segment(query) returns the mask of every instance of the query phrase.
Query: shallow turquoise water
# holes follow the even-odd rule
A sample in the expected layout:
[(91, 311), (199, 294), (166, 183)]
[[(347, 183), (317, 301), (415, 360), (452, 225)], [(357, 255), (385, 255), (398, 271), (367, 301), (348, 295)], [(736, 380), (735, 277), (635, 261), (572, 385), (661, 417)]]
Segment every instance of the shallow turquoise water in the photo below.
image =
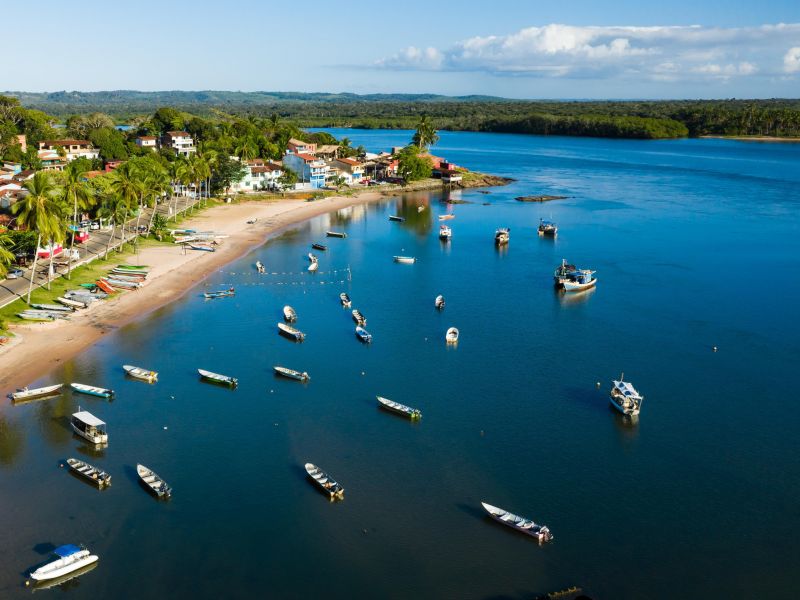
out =
[[(509, 187), (458, 193), (468, 204), (447, 206), (438, 195), (423, 194), (320, 217), (287, 233), (225, 268), (180, 300), (107, 338), (42, 382), (75, 380), (116, 388), (114, 402), (70, 396), (1, 409), (0, 468), (4, 560), (0, 570), (0, 596), (23, 596), (24, 571), (42, 561), (47, 545), (82, 541), (102, 557), (98, 567), (66, 588), (71, 597), (234, 597), (518, 598), (577, 584), (601, 598), (797, 597), (795, 533), (800, 529), (800, 465), (795, 438), (800, 418), (794, 376), (800, 356), (798, 313), (800, 258), (800, 147), (705, 140), (650, 142), (445, 133), (434, 152), (466, 166), (519, 179)], [(481, 499), (548, 524), (557, 538), (545, 547), (487, 520), (480, 511)], [(598, 288), (588, 295), (566, 298), (553, 293), (551, 273), (562, 257), (597, 270)], [(647, 396), (637, 425), (621, 420), (608, 406), (606, 389), (621, 370)], [(97, 454), (72, 437), (66, 417), (80, 405), (109, 422), (110, 446)], [(112, 488), (99, 493), (58, 468), (67, 456), (85, 457), (113, 474)], [(305, 479), (304, 462), (317, 462), (346, 487), (344, 502), (331, 504)], [(172, 501), (159, 503), (138, 486), (134, 468), (141, 461), (164, 476), (176, 491)], [(367, 317), (374, 344), (360, 345), (337, 295), (346, 289)], [(408, 132), (346, 131), (353, 142), (377, 151), (407, 141)], [(307, 340), (299, 345), (278, 336), (275, 327), (287, 302), (296, 308)], [(424, 417), (417, 425), (376, 408), (375, 393), (422, 409)], [(238, 376), (236, 391), (201, 384), (193, 371), (198, 367)], [(159, 370), (160, 382), (152, 386), (123, 378), (123, 362)], [(310, 372), (307, 386), (273, 377), (275, 363)], [(445, 247), (437, 240), (438, 214), (454, 211), (453, 242)], [(304, 273), (312, 240), (329, 245), (316, 275)], [(561, 229), (557, 241), (539, 239), (534, 230), (540, 217), (556, 219)], [(569, 199), (540, 205), (517, 203), (514, 195), (565, 194)], [(511, 226), (510, 248), (499, 253), (491, 242), (497, 226)], [(235, 284), (234, 299), (203, 301), (200, 292)], [(462, 331), (457, 349), (445, 348), (444, 331), (453, 324)], [(416, 255), (416, 265), (393, 264), (394, 254)], [(348, 239), (324, 239), (325, 229), (345, 229)], [(260, 259), (274, 275), (257, 276), (253, 264)], [(438, 292), (448, 299), (443, 313), (432, 308)], [(389, 214), (403, 214), (406, 223), (389, 223)]]

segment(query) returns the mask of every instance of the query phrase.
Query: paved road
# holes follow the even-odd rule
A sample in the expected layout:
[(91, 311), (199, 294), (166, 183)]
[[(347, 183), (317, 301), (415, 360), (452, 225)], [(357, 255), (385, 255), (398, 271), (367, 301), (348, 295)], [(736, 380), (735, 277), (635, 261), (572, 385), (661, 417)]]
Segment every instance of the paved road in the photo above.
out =
[[(73, 268), (87, 263), (105, 254), (108, 243), (112, 233), (111, 229), (90, 231), (90, 238), (86, 243), (74, 245), (80, 254), (80, 260), (73, 263)], [(30, 265), (24, 269), (24, 274), (22, 278), (0, 280), (0, 307), (4, 307), (21, 297), (26, 297), (30, 283), (32, 260)], [(36, 264), (37, 273), (34, 282), (34, 288), (47, 284), (47, 274), (50, 267), (51, 259), (39, 259)], [(66, 256), (69, 246), (69, 237), (64, 244), (65, 252), (55, 258), (53, 267), (55, 275), (54, 279), (67, 273)], [(197, 201), (191, 198), (177, 197), (178, 215), (192, 207)], [(171, 206), (174, 212), (175, 201), (168, 203), (162, 203), (157, 206), (157, 212), (167, 218), (171, 217)], [(125, 237), (127, 242), (135, 233), (137, 219), (133, 218), (126, 225)], [(150, 220), (152, 209), (146, 208), (139, 219), (140, 225), (146, 226)], [(109, 248), (114, 249), (122, 244), (120, 227), (114, 232), (114, 239)]]

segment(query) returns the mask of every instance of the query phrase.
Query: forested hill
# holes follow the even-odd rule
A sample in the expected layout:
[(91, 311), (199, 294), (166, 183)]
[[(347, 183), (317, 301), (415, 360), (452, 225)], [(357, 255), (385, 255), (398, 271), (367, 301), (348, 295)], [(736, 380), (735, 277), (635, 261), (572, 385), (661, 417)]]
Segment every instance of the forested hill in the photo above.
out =
[(102, 112), (110, 114), (120, 122), (134, 123), (143, 115), (150, 115), (157, 107), (168, 106), (194, 115), (222, 117), (226, 115), (266, 117), (276, 114), (303, 127), (413, 128), (422, 114), (428, 115), (439, 129), (632, 138), (666, 138), (709, 135), (800, 137), (800, 99), (736, 100), (626, 101), (548, 101), (514, 100), (485, 96), (452, 97), (430, 94), (375, 94), (371, 95), (285, 92), (180, 91), (145, 92), (124, 90), (103, 92), (5, 93), (19, 99), (24, 106), (41, 110), (61, 118), (76, 114)]

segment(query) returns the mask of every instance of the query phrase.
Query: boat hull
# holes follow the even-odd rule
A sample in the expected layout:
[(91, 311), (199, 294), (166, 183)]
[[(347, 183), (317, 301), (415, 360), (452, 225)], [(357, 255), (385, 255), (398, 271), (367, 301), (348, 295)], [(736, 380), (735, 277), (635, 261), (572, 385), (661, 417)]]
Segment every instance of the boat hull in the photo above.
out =
[(579, 283), (570, 281), (566, 281), (562, 280), (558, 284), (561, 289), (566, 292), (577, 292), (587, 290), (595, 287), (598, 279), (593, 279), (589, 282), (585, 283)]
[(65, 559), (60, 559), (42, 567), (31, 573), (30, 576), (34, 581), (45, 581), (59, 578), (92, 564), (99, 560), (98, 556), (87, 553), (87, 555), (63, 565), (52, 569), (46, 569), (51, 565), (62, 561)]

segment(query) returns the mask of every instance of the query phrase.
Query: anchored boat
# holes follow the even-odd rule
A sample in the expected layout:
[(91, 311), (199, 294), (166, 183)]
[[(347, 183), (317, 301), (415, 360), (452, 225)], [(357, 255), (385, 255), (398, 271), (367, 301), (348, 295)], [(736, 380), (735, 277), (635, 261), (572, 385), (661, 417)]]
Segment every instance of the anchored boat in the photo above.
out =
[(78, 475), (101, 488), (111, 484), (111, 476), (106, 472), (83, 461), (73, 458), (68, 458), (67, 463), (71, 470)]
[(343, 292), (339, 295), (341, 303), (343, 307), (347, 308), (351, 307), (352, 303), (350, 298), (348, 294), (344, 292)]
[(159, 476), (155, 472), (141, 464), (137, 464), (137, 472), (140, 479), (148, 488), (160, 498), (170, 498), (172, 493), (172, 488)]
[(17, 391), (9, 394), (9, 397), (14, 401), (21, 401), (58, 394), (62, 388), (64, 384), (56, 384), (54, 385), (31, 389), (27, 388), (18, 389)]
[(553, 222), (540, 219), (540, 223), (538, 229), (538, 234), (541, 236), (556, 236), (558, 230), (557, 225)]
[(508, 244), (510, 239), (510, 228), (497, 228), (495, 235), (495, 245), (499, 246)]
[(358, 325), (363, 326), (367, 325), (367, 321), (363, 314), (357, 309), (352, 310), (352, 315), (353, 319)]
[(297, 314), (294, 308), (288, 305), (283, 307), (283, 311), (284, 319), (288, 322), (293, 322), (297, 320)]
[(442, 214), (444, 215), (439, 215), (438, 220), (441, 221), (450, 220), (456, 217), (455, 216), (454, 214)]
[(106, 423), (102, 421), (87, 411), (81, 411), (74, 413), (71, 417), (71, 426), (75, 433), (94, 444), (104, 444), (108, 442), (108, 437), (106, 429)]
[(59, 547), (53, 550), (53, 555), (58, 557), (30, 573), (31, 580), (40, 581), (55, 579), (63, 576), (85, 567), (99, 560), (99, 557), (90, 553), (85, 547), (71, 544), (67, 544)]
[(238, 381), (236, 378), (223, 375), (205, 370), (201, 369), (198, 369), (198, 373), (202, 379), (210, 382), (236, 387), (238, 385)]
[(441, 225), (439, 232), (439, 239), (445, 241), (449, 241), (452, 236), (452, 231), (450, 227), (446, 225)]
[(556, 287), (566, 292), (572, 292), (581, 291), (592, 288), (596, 285), (597, 279), (595, 276), (595, 271), (584, 269), (579, 269), (574, 265), (568, 264), (566, 259), (562, 259), (562, 263), (556, 269), (554, 273), (554, 279)]
[(74, 391), (88, 395), (92, 395), (94, 396), (108, 398), (114, 395), (114, 390), (102, 388), (94, 386), (91, 386), (74, 382), (69, 385)]
[(260, 274), (264, 274), (266, 271), (264, 264), (260, 261), (256, 261), (256, 265), (257, 271)]
[(394, 215), (390, 215), (388, 220), (398, 222), (403, 222), (405, 219), (402, 217)]
[(315, 465), (311, 463), (306, 463), (305, 468), (308, 474), (319, 487), (333, 499), (338, 498), (343, 498), (344, 488), (337, 482)]
[(310, 246), (314, 249), (316, 249), (322, 251), (327, 251), (328, 247), (322, 244), (318, 243), (314, 243)]
[(417, 261), (415, 257), (401, 256), (394, 256), (393, 258), (394, 262), (405, 264), (413, 264)]
[(283, 323), (278, 323), (278, 328), (280, 333), (296, 341), (303, 341), (306, 334), (297, 329)]
[(535, 538), (541, 543), (552, 541), (553, 537), (548, 527), (537, 524), (533, 521), (516, 515), (505, 510), (491, 505), (481, 501), (483, 507), (493, 519), (520, 532)]
[(422, 414), (419, 410), (393, 401), (377, 395), (376, 397), (381, 406), (389, 410), (407, 417), (413, 420), (421, 419)]
[(123, 368), (128, 375), (134, 378), (142, 380), (151, 383), (157, 381), (158, 373), (153, 371), (130, 365), (123, 365)]
[(328, 231), (326, 231), (326, 236), (331, 237), (342, 238), (346, 238), (347, 236), (348, 235), (344, 232)]
[(610, 395), (610, 402), (612, 406), (624, 415), (629, 416), (635, 416), (639, 415), (643, 397), (634, 387), (632, 384), (623, 380), (625, 374), (621, 374), (620, 380), (613, 380)]
[(278, 374), (288, 378), (304, 382), (309, 381), (310, 377), (307, 372), (301, 372), (283, 367), (279, 366), (274, 366), (274, 371)]
[(449, 344), (457, 344), (459, 337), (459, 330), (454, 327), (450, 327), (446, 333), (446, 342)]
[(231, 287), (227, 290), (223, 290), (212, 292), (207, 292), (203, 294), (204, 298), (209, 299), (221, 298), (226, 297), (230, 297), (235, 295), (235, 291), (234, 287)]
[(445, 300), (443, 295), (438, 295), (435, 299), (435, 308), (440, 310), (444, 308), (445, 306)]
[(360, 326), (355, 327), (355, 334), (362, 342), (367, 343), (371, 343), (372, 339), (372, 335), (366, 330)]

